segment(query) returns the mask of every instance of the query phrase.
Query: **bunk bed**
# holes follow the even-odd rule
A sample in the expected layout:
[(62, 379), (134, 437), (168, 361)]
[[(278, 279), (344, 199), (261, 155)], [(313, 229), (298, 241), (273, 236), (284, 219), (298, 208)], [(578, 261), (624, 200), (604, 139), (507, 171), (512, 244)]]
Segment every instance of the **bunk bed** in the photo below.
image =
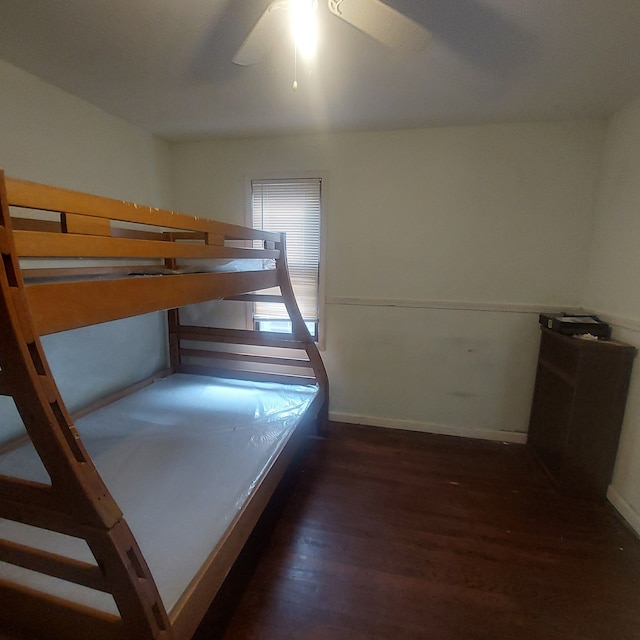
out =
[[(0, 395), (11, 398), (24, 426), (22, 436), (0, 444), (0, 633), (1, 637), (110, 640), (185, 640), (193, 635), (300, 444), (327, 417), (328, 381), (318, 350), (296, 305), (287, 267), (285, 236), (6, 177), (0, 171), (0, 285)], [(41, 336), (153, 312), (166, 312), (167, 368), (71, 414), (65, 405), (42, 346)], [(239, 328), (216, 328), (210, 319), (197, 326), (188, 319), (190, 306), (215, 300), (280, 302), (291, 319), (291, 334), (271, 333)]]

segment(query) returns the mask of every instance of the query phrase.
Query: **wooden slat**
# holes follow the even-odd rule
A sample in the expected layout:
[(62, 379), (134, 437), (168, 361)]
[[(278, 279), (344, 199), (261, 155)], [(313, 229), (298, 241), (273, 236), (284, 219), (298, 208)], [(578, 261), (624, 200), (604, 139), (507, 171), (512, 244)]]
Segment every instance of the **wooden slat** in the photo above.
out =
[(163, 232), (166, 239), (171, 241), (182, 240), (200, 240), (205, 241), (207, 234), (202, 232), (184, 231), (186, 232), (171, 231), (173, 232)]
[(183, 340), (219, 342), (229, 344), (244, 344), (258, 346), (285, 348), (305, 350), (305, 343), (295, 338), (291, 334), (234, 329), (227, 329), (182, 325), (180, 329), (179, 337)]
[(4, 372), (0, 370), (0, 395), (8, 396), (12, 395), (12, 389), (11, 378)]
[(228, 297), (226, 300), (253, 302), (276, 303), (280, 303), (284, 304), (285, 302), (284, 298), (280, 295), (263, 294), (263, 295), (257, 293), (255, 294), (245, 294), (237, 296)]
[[(69, 513), (69, 505), (59, 499), (57, 491), (52, 486), (11, 477), (0, 475), (0, 512), (4, 518), (36, 527), (50, 530), (76, 537), (85, 538), (93, 529), (83, 524), (79, 523), (77, 518)], [(122, 517), (120, 512), (116, 517)]]
[(68, 213), (62, 213), (62, 233), (108, 236), (107, 237), (111, 235), (110, 220), (91, 216), (85, 216)]
[[(19, 502), (6, 499), (0, 494), (0, 512), (4, 518), (36, 527), (50, 530), (76, 537), (83, 537), (87, 528), (78, 523), (76, 519), (68, 515), (50, 510), (44, 507), (32, 505), (26, 502)], [(52, 504), (51, 509), (55, 508)]]
[(108, 592), (104, 577), (98, 566), (26, 546), (21, 544), (0, 540), (0, 560), (18, 566), (104, 592)]
[(154, 271), (159, 275), (166, 274), (166, 268), (159, 265), (125, 265), (123, 266), (89, 267), (60, 267), (46, 268), (22, 269), (22, 274), (25, 282), (32, 280), (55, 279), (76, 277), (103, 276), (124, 276), (144, 272), (152, 276)]
[(120, 618), (106, 613), (98, 612), (78, 604), (74, 603), (18, 585), (14, 585), (4, 580), (0, 580), (0, 620), (5, 628), (20, 630), (34, 637), (50, 640), (122, 640), (130, 638), (125, 632)]
[(277, 282), (277, 274), (275, 270), (254, 272), (206, 273), (104, 280), (100, 281), (85, 281), (44, 284), (32, 284), (25, 287), (31, 313), (38, 333), (42, 335), (117, 319), (225, 297), (236, 293), (274, 286)]
[(114, 226), (112, 224), (111, 229), (111, 236), (113, 237), (137, 239), (156, 240), (160, 241), (165, 239), (164, 233), (160, 231), (151, 231), (134, 229)]
[(10, 178), (5, 178), (9, 204), (34, 209), (82, 214), (122, 221), (146, 224), (173, 229), (199, 231), (206, 233), (218, 233), (230, 239), (249, 240), (258, 238), (278, 243), (280, 239), (279, 234), (216, 221), (130, 203), (122, 201)]
[(285, 384), (306, 385), (312, 385), (316, 383), (315, 377), (300, 376), (292, 375), (240, 370), (241, 369), (227, 369), (223, 368), (197, 365), (180, 364), (179, 370), (183, 373), (250, 381), (265, 382), (272, 382)]
[(13, 217), (11, 219), (13, 230), (49, 232), (61, 232), (62, 228), (60, 220), (56, 221), (52, 220), (43, 220), (27, 218)]
[(190, 243), (186, 243), (81, 235), (74, 235), (26, 231), (15, 231), (14, 237), (17, 254), (22, 257), (141, 258), (273, 258), (279, 258), (279, 251), (275, 250), (250, 249)]
[(312, 366), (309, 360), (294, 358), (277, 357), (243, 353), (212, 350), (198, 349), (190, 349), (180, 348), (180, 356), (212, 359), (229, 360), (247, 363), (306, 368), (311, 369)]
[(52, 509), (57, 502), (56, 497), (50, 485), (25, 480), (4, 475), (0, 475), (0, 501), (12, 501), (18, 503), (23, 503), (47, 509)]

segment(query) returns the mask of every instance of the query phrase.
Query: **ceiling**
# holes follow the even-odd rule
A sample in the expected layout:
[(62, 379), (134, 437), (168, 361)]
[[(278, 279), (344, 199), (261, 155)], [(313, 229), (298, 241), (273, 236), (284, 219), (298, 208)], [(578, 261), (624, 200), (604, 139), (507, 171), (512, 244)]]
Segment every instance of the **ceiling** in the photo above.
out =
[(256, 65), (241, 67), (230, 62), (241, 43), (270, 2), (265, 0), (0, 0), (0, 57), (46, 81), (171, 141), (217, 135), (257, 135), (323, 131), (386, 129), (493, 122), (605, 117), (640, 95), (640, 0), (384, 0), (429, 30), (432, 36), (427, 50), (407, 55), (387, 48), (330, 13), (324, 0), (319, 0), (320, 41), (317, 57), (311, 68), (297, 67), (298, 89), (293, 91), (294, 64), (293, 47), (283, 34), (276, 37), (269, 55)]

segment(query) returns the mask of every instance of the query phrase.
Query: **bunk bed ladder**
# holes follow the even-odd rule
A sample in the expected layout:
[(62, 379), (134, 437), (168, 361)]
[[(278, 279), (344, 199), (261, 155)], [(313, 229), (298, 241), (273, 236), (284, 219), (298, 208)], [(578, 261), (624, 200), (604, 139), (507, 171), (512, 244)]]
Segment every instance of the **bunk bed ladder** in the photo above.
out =
[(51, 484), (31, 482), (0, 475), (0, 517), (36, 527), (84, 539), (95, 556), (96, 564), (84, 563), (5, 540), (0, 540), (0, 560), (25, 568), (113, 594), (120, 613), (120, 618), (82, 607), (6, 581), (0, 581), (0, 621), (6, 626), (43, 637), (67, 638), (71, 629), (75, 637), (80, 637), (86, 628), (85, 637), (104, 639), (127, 638), (131, 640), (169, 640), (173, 638), (168, 617), (148, 568), (129, 528), (86, 452), (54, 381), (28, 308), (25, 291), (12, 234), (9, 204), (4, 175), (0, 170), (0, 289), (0, 394), (12, 398), (27, 432), (50, 478)]

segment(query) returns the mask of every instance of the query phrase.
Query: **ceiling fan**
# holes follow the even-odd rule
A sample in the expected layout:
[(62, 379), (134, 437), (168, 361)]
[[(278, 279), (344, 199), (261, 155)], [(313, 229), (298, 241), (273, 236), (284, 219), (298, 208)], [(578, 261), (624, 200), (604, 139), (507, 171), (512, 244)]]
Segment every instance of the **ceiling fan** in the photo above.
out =
[[(410, 53), (419, 52), (425, 48), (430, 37), (429, 31), (407, 16), (379, 0), (328, 0), (328, 7), (331, 13), (389, 48), (401, 50)], [(281, 27), (287, 13), (294, 14), (301, 0), (274, 0), (263, 13), (241, 45), (232, 59), (235, 64), (243, 66), (255, 64), (261, 60), (278, 39), (278, 31)], [(304, 5), (316, 7), (316, 0), (303, 0)]]

